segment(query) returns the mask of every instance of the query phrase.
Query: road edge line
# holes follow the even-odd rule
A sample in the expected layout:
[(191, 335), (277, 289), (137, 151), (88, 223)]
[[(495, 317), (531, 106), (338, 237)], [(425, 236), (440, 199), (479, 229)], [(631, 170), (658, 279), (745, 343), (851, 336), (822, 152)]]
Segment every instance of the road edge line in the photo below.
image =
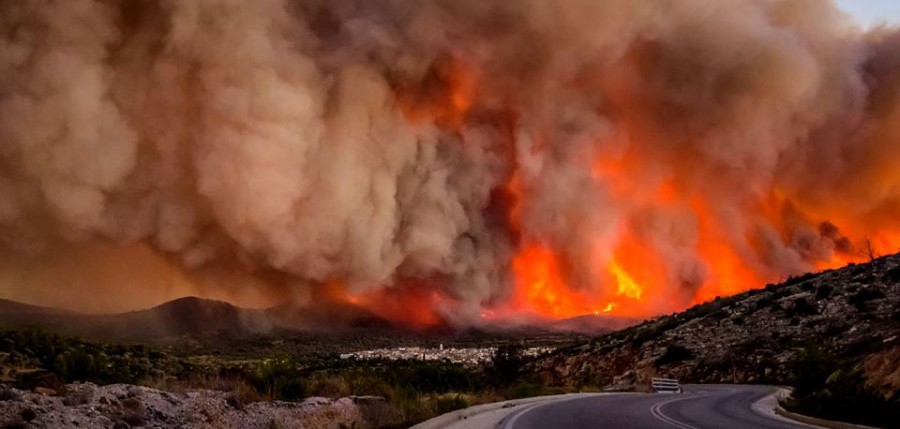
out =
[(574, 393), (550, 395), (497, 402), (477, 405), (448, 413), (444, 414), (414, 425), (409, 429), (439, 429), (462, 420), (484, 413), (506, 408), (515, 408), (528, 405), (536, 405), (544, 402), (561, 400), (584, 394)]

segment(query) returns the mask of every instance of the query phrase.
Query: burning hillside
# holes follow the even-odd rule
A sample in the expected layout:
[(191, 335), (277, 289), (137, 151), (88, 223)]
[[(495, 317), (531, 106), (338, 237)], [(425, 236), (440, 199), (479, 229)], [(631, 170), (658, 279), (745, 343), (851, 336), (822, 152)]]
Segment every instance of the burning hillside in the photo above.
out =
[[(413, 326), (478, 324), (527, 317), (558, 319), (586, 314), (640, 317), (678, 310), (718, 295), (729, 295), (802, 272), (838, 266), (900, 249), (900, 31), (888, 27), (863, 32), (826, 0), (696, 0), (562, 1), (169, 0), (0, 1), (0, 246), (3, 290), (14, 296), (58, 296), (80, 288), (69, 274), (30, 284), (20, 262), (99, 242), (136, 244), (175, 263), (179, 285), (202, 283), (235, 290), (258, 290), (275, 301), (300, 298), (313, 304), (350, 303)], [(119, 294), (138, 294), (153, 282), (135, 277)], [(64, 272), (83, 272), (92, 260)]]

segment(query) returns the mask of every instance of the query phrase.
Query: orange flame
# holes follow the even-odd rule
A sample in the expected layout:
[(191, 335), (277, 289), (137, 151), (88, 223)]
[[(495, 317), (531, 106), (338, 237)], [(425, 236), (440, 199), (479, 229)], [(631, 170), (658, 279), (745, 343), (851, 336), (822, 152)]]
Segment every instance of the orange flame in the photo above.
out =
[(519, 305), (537, 313), (553, 317), (564, 317), (570, 314), (584, 314), (590, 312), (590, 308), (585, 305), (584, 297), (577, 292), (566, 287), (561, 274), (557, 255), (547, 247), (535, 244), (524, 247), (512, 262), (516, 285), (517, 301)]
[(631, 277), (627, 272), (613, 260), (610, 264), (609, 269), (610, 273), (614, 275), (618, 286), (616, 295), (640, 300), (643, 294), (643, 290)]
[(559, 256), (547, 246), (532, 244), (524, 247), (513, 260), (513, 269), (516, 291), (515, 305), (517, 310), (534, 313), (540, 316), (555, 318), (573, 317), (578, 315), (606, 313), (627, 316), (636, 314), (620, 303), (638, 303), (644, 294), (643, 288), (614, 260), (609, 263), (608, 272), (613, 276), (617, 286), (614, 293), (608, 294), (597, 293), (594, 289), (581, 291), (570, 288), (567, 284), (560, 269)]
[[(588, 314), (608, 314), (632, 317), (644, 317), (677, 310), (721, 296), (730, 296), (784, 277), (771, 268), (750, 262), (766, 251), (753, 245), (752, 231), (732, 231), (723, 222), (722, 215), (713, 212), (713, 202), (697, 192), (687, 193), (677, 180), (648, 180), (641, 176), (641, 164), (634, 154), (627, 153), (619, 158), (602, 158), (593, 167), (593, 178), (607, 185), (612, 193), (635, 206), (661, 210), (682, 210), (696, 220), (698, 239), (683, 249), (697, 256), (697, 284), (678, 285), (670, 263), (655, 250), (652, 238), (644, 235), (639, 227), (632, 225), (625, 218), (619, 227), (621, 234), (612, 244), (612, 253), (607, 258), (597, 284), (582, 289), (574, 288), (561, 268), (561, 255), (549, 245), (530, 243), (521, 246), (512, 263), (517, 311), (532, 312), (545, 317), (562, 318)], [(889, 229), (870, 229), (841, 215), (839, 208), (829, 207), (808, 208), (801, 206), (802, 199), (789, 197), (780, 190), (774, 190), (771, 195), (747, 203), (745, 216), (759, 220), (782, 232), (781, 243), (790, 243), (791, 222), (802, 222), (808, 225), (835, 225), (822, 230), (848, 249), (836, 248), (828, 254), (808, 255), (815, 269), (833, 268), (892, 251), (900, 248), (900, 231)], [(528, 189), (524, 188), (519, 173), (514, 173), (507, 186), (511, 194), (518, 199), (509, 211), (509, 221), (518, 231), (521, 227), (522, 202), (528, 198)], [(751, 243), (750, 247), (742, 248), (739, 242)]]

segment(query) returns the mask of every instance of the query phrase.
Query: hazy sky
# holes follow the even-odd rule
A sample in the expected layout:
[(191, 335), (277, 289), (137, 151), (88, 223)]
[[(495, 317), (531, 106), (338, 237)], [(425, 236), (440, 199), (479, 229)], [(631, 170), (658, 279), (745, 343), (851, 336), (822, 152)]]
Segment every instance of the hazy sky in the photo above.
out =
[(838, 3), (841, 8), (850, 13), (864, 26), (870, 26), (881, 23), (889, 23), (893, 25), (900, 25), (900, 0), (838, 0)]

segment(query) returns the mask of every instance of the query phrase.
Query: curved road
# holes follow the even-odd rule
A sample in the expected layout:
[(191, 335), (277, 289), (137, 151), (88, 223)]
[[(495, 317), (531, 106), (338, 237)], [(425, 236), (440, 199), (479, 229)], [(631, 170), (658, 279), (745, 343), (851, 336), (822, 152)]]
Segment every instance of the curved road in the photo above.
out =
[(501, 427), (505, 429), (664, 429), (670, 428), (691, 429), (808, 429), (812, 426), (795, 423), (773, 415), (764, 415), (752, 410), (753, 404), (776, 391), (773, 387), (761, 386), (719, 385), (684, 386), (684, 393), (679, 395), (637, 394), (579, 397), (574, 399), (552, 402), (531, 407), (509, 416)]

